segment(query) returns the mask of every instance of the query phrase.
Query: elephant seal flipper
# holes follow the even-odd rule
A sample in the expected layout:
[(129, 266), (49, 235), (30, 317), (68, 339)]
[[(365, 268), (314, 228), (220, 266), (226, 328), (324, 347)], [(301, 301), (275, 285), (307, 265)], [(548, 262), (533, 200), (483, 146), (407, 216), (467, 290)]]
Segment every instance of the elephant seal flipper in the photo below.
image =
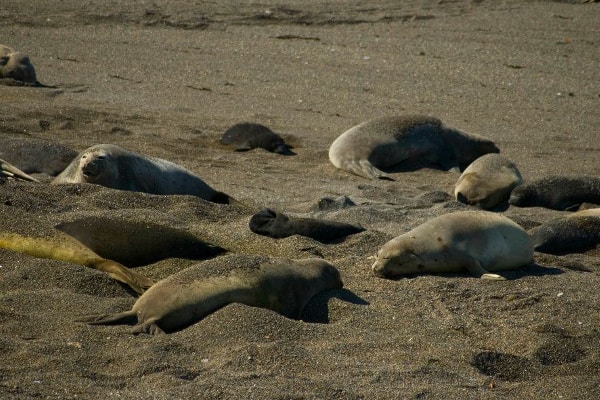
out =
[(27, 174), (19, 169), (13, 165), (2, 159), (0, 159), (0, 177), (5, 177), (14, 179), (39, 183), (39, 180)]
[(507, 279), (497, 274), (491, 273), (482, 267), (480, 263), (474, 258), (468, 260), (464, 264), (465, 269), (474, 277), (489, 280), (505, 280)]

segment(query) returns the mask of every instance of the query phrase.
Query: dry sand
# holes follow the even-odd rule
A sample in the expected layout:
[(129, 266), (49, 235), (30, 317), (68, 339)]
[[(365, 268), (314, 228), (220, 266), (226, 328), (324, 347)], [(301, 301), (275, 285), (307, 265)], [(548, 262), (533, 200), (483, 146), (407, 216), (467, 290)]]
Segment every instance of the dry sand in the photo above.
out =
[[(115, 191), (89, 185), (54, 187), (42, 184), (8, 182), (0, 185), (1, 228), (48, 235), (54, 224), (88, 215), (153, 222), (185, 229), (236, 254), (253, 254), (299, 258), (322, 256), (339, 268), (346, 288), (316, 298), (305, 311), (306, 322), (291, 320), (264, 309), (231, 304), (185, 330), (165, 336), (129, 335), (127, 326), (89, 326), (74, 321), (83, 314), (125, 311), (136, 301), (131, 292), (102, 273), (76, 265), (0, 250), (0, 399), (117, 397), (135, 399), (224, 398), (419, 398), (541, 398), (588, 399), (600, 397), (600, 255), (596, 252), (558, 257), (536, 254), (536, 265), (507, 273), (505, 282), (480, 281), (465, 274), (411, 277), (394, 281), (373, 277), (370, 258), (384, 242), (439, 214), (465, 208), (442, 195), (451, 192), (458, 173), (428, 169), (395, 174), (396, 181), (369, 181), (335, 169), (326, 158), (329, 144), (350, 126), (381, 115), (416, 113), (432, 115), (457, 128), (491, 138), (520, 169), (526, 181), (558, 173), (600, 175), (600, 4), (538, 1), (287, 1), (240, 2), (48, 1), (4, 2), (0, 10), (0, 42), (29, 54), (41, 82), (56, 88), (0, 87), (0, 135), (51, 139), (79, 151), (95, 143), (115, 143), (134, 151), (175, 161), (198, 174), (211, 185), (250, 206), (250, 212), (185, 196), (165, 197)], [(361, 225), (368, 230), (328, 246), (299, 236), (276, 240), (252, 234), (246, 224), (253, 211), (265, 205), (296, 216), (318, 216)], [(242, 120), (262, 123), (285, 137), (298, 155), (287, 157), (258, 150), (240, 153), (217, 144), (223, 131)], [(503, 213), (529, 228), (561, 214), (552, 210), (511, 207)], [(198, 261), (172, 258), (135, 269), (157, 280)], [(349, 196), (358, 206), (339, 210), (315, 212), (314, 207), (322, 197)]]

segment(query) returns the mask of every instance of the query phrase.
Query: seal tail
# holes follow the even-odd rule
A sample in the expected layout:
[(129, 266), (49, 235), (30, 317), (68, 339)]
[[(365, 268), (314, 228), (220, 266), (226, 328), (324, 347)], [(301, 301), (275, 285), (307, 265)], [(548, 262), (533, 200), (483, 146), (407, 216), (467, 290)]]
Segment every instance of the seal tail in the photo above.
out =
[(90, 315), (76, 320), (76, 322), (81, 322), (86, 323), (90, 325), (115, 325), (120, 324), (135, 325), (138, 321), (136, 312), (132, 310), (113, 314), (104, 314)]

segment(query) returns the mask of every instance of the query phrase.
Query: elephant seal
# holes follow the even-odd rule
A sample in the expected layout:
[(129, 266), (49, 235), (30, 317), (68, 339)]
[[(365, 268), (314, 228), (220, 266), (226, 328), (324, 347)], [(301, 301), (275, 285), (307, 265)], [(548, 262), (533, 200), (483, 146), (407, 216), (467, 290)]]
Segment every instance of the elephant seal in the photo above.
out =
[(227, 129), (220, 140), (220, 143), (226, 145), (232, 145), (236, 147), (236, 151), (245, 151), (257, 148), (261, 148), (271, 152), (287, 155), (296, 155), (290, 149), (291, 146), (287, 145), (281, 137), (266, 126), (256, 123), (251, 123), (245, 122), (236, 124)]
[(600, 208), (588, 209), (576, 212), (550, 221), (532, 229), (530, 232), (535, 251), (549, 254), (560, 255), (572, 253), (584, 252), (596, 248), (600, 242)]
[(172, 162), (166, 160), (135, 153), (111, 144), (98, 144), (90, 147), (81, 152), (69, 165), (66, 169), (53, 180), (50, 184), (85, 183), (91, 183), (115, 189), (140, 192), (161, 195), (193, 195), (211, 202), (229, 204), (236, 201), (227, 195), (212, 188), (200, 178), (188, 170)]
[(240, 261), (238, 257), (236, 264), (245, 266), (234, 269), (227, 274), (202, 278), (202, 272), (208, 268), (203, 263), (188, 268), (156, 283), (137, 300), (130, 311), (114, 314), (89, 316), (78, 321), (93, 324), (135, 324), (132, 333), (162, 334), (183, 329), (201, 320), (208, 315), (231, 303), (237, 303), (269, 309), (289, 318), (300, 319), (303, 310), (312, 297), (323, 291), (342, 288), (343, 284), (337, 269), (325, 260), (313, 258), (301, 260), (275, 259), (264, 261), (263, 257), (249, 257)]
[(184, 230), (145, 221), (125, 219), (110, 215), (108, 216), (88, 216), (72, 221), (59, 223), (55, 228), (70, 235), (101, 256), (128, 266), (138, 266), (147, 265), (168, 258), (203, 259), (213, 257), (227, 251), (222, 248), (206, 242)]
[(23, 53), (16, 51), (11, 48), (4, 45), (0, 45), (0, 79), (12, 80), (16, 83), (18, 82), (34, 86), (43, 86), (37, 80), (35, 69), (31, 63), (29, 56)]
[(51, 176), (55, 176), (62, 172), (78, 154), (78, 152), (65, 146), (59, 144), (48, 140), (26, 137), (6, 137), (0, 139), (0, 157), (11, 163), (27, 174), (38, 173), (43, 173)]
[(361, 232), (365, 230), (364, 228), (340, 222), (308, 218), (291, 218), (284, 214), (267, 208), (264, 208), (252, 216), (249, 222), (249, 227), (252, 232), (262, 235), (274, 238), (285, 238), (296, 234), (308, 237), (323, 243), (329, 243), (346, 236)]
[(520, 207), (543, 207), (558, 210), (575, 210), (584, 202), (595, 204), (600, 204), (600, 177), (585, 176), (552, 176), (528, 183), (524, 183), (513, 190), (509, 200), (509, 204)]
[(73, 238), (57, 230), (55, 236), (45, 237), (34, 237), (21, 235), (16, 233), (0, 232), (0, 248), (2, 248), (27, 254), (40, 258), (52, 259), (67, 262), (92, 268), (105, 272), (112, 278), (126, 284), (139, 294), (143, 293), (145, 290), (154, 284), (152, 280), (114, 261), (99, 256), (81, 243)]
[(486, 279), (503, 280), (501, 276), (487, 272), (518, 268), (531, 262), (533, 257), (533, 245), (527, 232), (512, 220), (499, 214), (485, 211), (460, 211), (439, 216), (428, 221), (410, 231), (395, 238), (384, 244), (377, 254), (375, 262), (372, 267), (374, 274), (384, 278), (393, 278), (401, 275), (424, 272), (438, 273), (445, 272), (458, 272), (467, 270), (474, 276)]
[(506, 204), (513, 189), (523, 182), (520, 172), (515, 164), (499, 154), (491, 153), (482, 156), (471, 163), (463, 172), (455, 185), (454, 194), (456, 200), (466, 204), (472, 205), (482, 209), (489, 210), (494, 208), (502, 204)]
[(483, 137), (467, 134), (446, 126), (438, 118), (416, 115), (409, 115), (378, 118), (364, 122), (346, 131), (333, 142), (329, 150), (329, 159), (335, 167), (369, 179), (393, 179), (380, 169), (399, 167), (406, 162), (426, 163), (436, 165), (445, 170), (456, 168), (463, 169), (480, 156), (489, 153), (496, 153), (500, 151), (493, 142)]

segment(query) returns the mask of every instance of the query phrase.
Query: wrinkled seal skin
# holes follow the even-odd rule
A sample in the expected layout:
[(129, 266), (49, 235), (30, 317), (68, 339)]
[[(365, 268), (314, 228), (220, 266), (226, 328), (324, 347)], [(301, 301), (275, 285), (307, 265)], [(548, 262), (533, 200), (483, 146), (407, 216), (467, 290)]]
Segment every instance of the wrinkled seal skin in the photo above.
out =
[(600, 208), (594, 208), (581, 211), (562, 217), (553, 220), (543, 224), (535, 228), (530, 231), (535, 250), (544, 253), (558, 255), (562, 255), (572, 253), (584, 252), (596, 248), (600, 243)]
[(35, 69), (31, 63), (28, 55), (24, 54), (4, 45), (0, 45), (0, 79), (11, 79), (15, 81), (21, 82), (35, 86), (42, 86), (37, 80)]
[(24, 172), (28, 174), (35, 173), (43, 173), (51, 176), (55, 176), (62, 172), (79, 153), (67, 147), (51, 141), (41, 139), (26, 137), (6, 137), (0, 139), (0, 157), (6, 160), (16, 166)]
[(270, 209), (266, 208), (261, 210), (252, 216), (249, 222), (249, 227), (252, 232), (262, 235), (274, 238), (285, 238), (296, 234), (308, 237), (323, 243), (329, 243), (347, 236), (364, 231), (364, 228), (340, 222), (308, 218), (291, 218), (284, 214)]
[(532, 182), (523, 184), (513, 190), (509, 200), (509, 204), (520, 207), (543, 207), (558, 210), (569, 210), (574, 211), (583, 203), (600, 204), (600, 178), (589, 176), (551, 176)]
[(456, 200), (466, 204), (472, 205), (482, 209), (489, 210), (501, 205), (506, 204), (513, 189), (523, 182), (519, 171), (515, 164), (499, 154), (491, 153), (482, 156), (477, 159), (466, 168), (459, 178), (455, 186), (454, 194)]
[(256, 123), (250, 123), (246, 122), (237, 124), (229, 128), (223, 135), (220, 141), (221, 144), (236, 146), (236, 151), (245, 151), (256, 148), (261, 148), (271, 152), (287, 155), (295, 155), (281, 137), (266, 126)]
[(533, 246), (527, 232), (512, 220), (499, 214), (485, 211), (462, 211), (442, 215), (428, 221), (410, 231), (387, 242), (379, 251), (372, 269), (375, 275), (385, 278), (392, 278), (415, 273), (441, 273), (469, 271), (473, 276), (488, 279), (500, 280), (505, 278), (487, 271), (498, 271), (516, 268), (529, 264), (533, 257)]
[(196, 270), (206, 268), (201, 264), (191, 267), (156, 283), (137, 300), (130, 311), (114, 314), (92, 316), (79, 320), (91, 324), (135, 324), (132, 333), (143, 333), (158, 334), (178, 331), (199, 321), (208, 315), (231, 303), (237, 303), (269, 309), (289, 318), (299, 319), (305, 307), (313, 296), (323, 291), (342, 288), (343, 284), (336, 268), (323, 259), (314, 259), (299, 260), (277, 259), (264, 262), (257, 266), (248, 265), (243, 268), (236, 269), (225, 275), (202, 279), (195, 277)]
[(68, 167), (53, 180), (51, 184), (84, 183), (91, 183), (115, 189), (162, 195), (193, 195), (212, 202), (228, 204), (235, 201), (227, 195), (212, 188), (200, 178), (188, 170), (176, 164), (166, 160), (135, 153), (111, 144), (99, 144), (82, 151), (71, 163)]
[(488, 153), (496, 153), (500, 151), (493, 142), (482, 137), (467, 134), (446, 126), (438, 118), (416, 115), (377, 118), (364, 122), (346, 131), (333, 142), (329, 150), (329, 159), (335, 167), (369, 179), (393, 179), (381, 169), (390, 169), (408, 160), (436, 165), (445, 170), (456, 168), (462, 170), (479, 157)]

